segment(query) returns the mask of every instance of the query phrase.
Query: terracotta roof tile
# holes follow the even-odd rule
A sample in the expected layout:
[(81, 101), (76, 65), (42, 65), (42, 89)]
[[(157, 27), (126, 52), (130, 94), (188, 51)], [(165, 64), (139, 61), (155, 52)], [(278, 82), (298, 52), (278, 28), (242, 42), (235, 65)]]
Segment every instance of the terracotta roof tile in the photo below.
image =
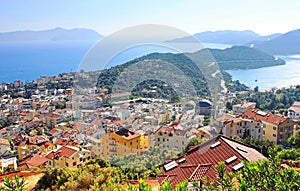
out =
[(284, 122), (288, 120), (289, 118), (279, 115), (273, 114), (268, 112), (264, 112), (257, 109), (252, 109), (250, 108), (244, 112), (245, 115), (251, 118), (256, 119), (273, 124), (278, 125), (279, 125)]
[[(217, 172), (215, 166), (220, 162), (224, 162), (231, 157), (235, 156), (233, 160), (225, 164), (226, 166), (226, 173), (233, 171), (233, 167), (238, 164), (244, 159), (251, 161), (255, 161), (265, 159), (265, 157), (257, 151), (245, 145), (227, 137), (219, 135), (210, 140), (189, 150), (184, 156), (179, 158), (175, 159), (176, 165), (167, 170), (162, 166), (163, 175), (156, 178), (161, 183), (168, 179), (171, 183), (173, 188), (177, 184), (185, 180), (193, 181), (196, 180), (202, 180), (203, 175), (207, 177), (208, 181), (213, 180), (217, 180)], [(241, 149), (244, 151), (239, 151), (237, 147)], [(247, 151), (247, 153), (240, 153)]]
[(46, 158), (53, 159), (58, 159), (62, 157), (70, 158), (68, 157), (70, 157), (77, 152), (77, 150), (64, 146), (60, 148), (56, 151), (53, 151), (49, 153), (46, 157)]
[(30, 168), (31, 167), (40, 167), (41, 165), (45, 165), (45, 164), (47, 161), (46, 154), (41, 153), (37, 153), (33, 155), (25, 160), (21, 162), (20, 163), (19, 165), (21, 166), (26, 165)]

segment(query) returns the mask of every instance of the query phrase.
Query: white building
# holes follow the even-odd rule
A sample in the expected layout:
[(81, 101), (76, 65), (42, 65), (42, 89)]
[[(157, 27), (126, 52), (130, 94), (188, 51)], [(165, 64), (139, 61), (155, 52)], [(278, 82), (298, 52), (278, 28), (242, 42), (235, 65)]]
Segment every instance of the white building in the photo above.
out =
[(288, 109), (288, 114), (287, 114), (289, 118), (294, 119), (300, 119), (300, 102), (297, 102), (297, 101), (289, 108)]
[(255, 108), (256, 107), (256, 103), (254, 102), (250, 102), (244, 101), (243, 103), (239, 104), (233, 105), (233, 112), (234, 114), (243, 113), (247, 110), (251, 108)]

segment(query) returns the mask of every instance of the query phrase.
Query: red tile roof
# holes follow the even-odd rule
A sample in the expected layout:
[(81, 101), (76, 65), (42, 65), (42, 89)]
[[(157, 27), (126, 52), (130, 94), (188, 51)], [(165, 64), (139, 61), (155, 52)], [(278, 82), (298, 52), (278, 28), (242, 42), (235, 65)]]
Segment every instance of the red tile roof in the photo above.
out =
[(77, 146), (80, 144), (76, 141), (68, 140), (64, 139), (61, 139), (57, 140), (56, 144), (58, 145), (65, 146)]
[(46, 155), (46, 158), (51, 159), (58, 159), (62, 157), (70, 158), (71, 156), (77, 152), (77, 150), (64, 146), (62, 147), (56, 151), (53, 151)]
[(21, 166), (26, 165), (28, 168), (33, 167), (39, 167), (44, 166), (47, 162), (46, 154), (41, 153), (37, 153), (33, 155), (25, 160), (21, 162), (20, 162), (19, 166)]
[(243, 113), (247, 116), (254, 119), (255, 120), (259, 120), (270, 123), (275, 125), (279, 125), (284, 122), (288, 120), (289, 118), (279, 115), (273, 114), (268, 112), (264, 112), (257, 109), (251, 109), (251, 108), (247, 110)]
[(10, 146), (10, 144), (8, 140), (7, 139), (3, 139), (1, 138), (0, 140), (0, 144)]
[(57, 132), (57, 129), (56, 128), (53, 128), (47, 132), (52, 135), (56, 132)]
[(46, 112), (45, 117), (53, 118), (57, 118), (56, 119), (60, 117), (60, 115), (59, 114), (51, 113), (47, 113)]
[(222, 135), (218, 135), (212, 139), (202, 144), (195, 147), (190, 150), (182, 157), (175, 159), (176, 164), (171, 169), (167, 170), (162, 166), (163, 175), (157, 177), (158, 181), (162, 183), (166, 180), (170, 181), (173, 187), (177, 184), (185, 180), (193, 181), (196, 180), (202, 180), (203, 176), (207, 177), (208, 181), (213, 180), (217, 180), (217, 172), (215, 166), (220, 162), (224, 162), (228, 159), (234, 156), (234, 160), (228, 163), (229, 164), (225, 163), (226, 167), (226, 173), (233, 171), (233, 167), (238, 164), (244, 159), (250, 161), (256, 161), (265, 159), (265, 157), (257, 151), (243, 144)]

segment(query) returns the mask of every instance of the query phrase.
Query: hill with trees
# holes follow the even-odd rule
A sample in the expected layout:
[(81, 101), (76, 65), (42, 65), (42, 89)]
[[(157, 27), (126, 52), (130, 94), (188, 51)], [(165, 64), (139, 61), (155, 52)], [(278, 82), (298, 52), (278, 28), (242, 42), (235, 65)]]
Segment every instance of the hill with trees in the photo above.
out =
[[(205, 69), (209, 68), (211, 63), (217, 63), (219, 66), (212, 68), (216, 71), (212, 71), (212, 73), (221, 70), (223, 71), (223, 76), (230, 91), (242, 91), (248, 88), (237, 81), (232, 81), (230, 75), (223, 70), (244, 69), (251, 69), (272, 66), (285, 64), (285, 62), (272, 56), (251, 48), (238, 46), (223, 50), (213, 49), (204, 49), (194, 53), (183, 54), (161, 53), (154, 53), (135, 59), (124, 64), (120, 65), (101, 71), (97, 82), (97, 86), (102, 88), (104, 87), (109, 89), (109, 93), (112, 93), (116, 82), (118, 85), (118, 92), (124, 92), (126, 88), (130, 90), (134, 96), (143, 97), (147, 96), (157, 98), (169, 98), (170, 100), (177, 101), (180, 96), (173, 92), (171, 87), (180, 82), (188, 81), (190, 83), (183, 83), (185, 84), (182, 91), (195, 88), (197, 95), (201, 97), (209, 97), (209, 90), (207, 84), (207, 79), (203, 72)], [(132, 90), (129, 87), (129, 81), (137, 81), (142, 78), (147, 80), (139, 82), (137, 87)], [(155, 76), (163, 76), (162, 80), (155, 79)], [(155, 91), (150, 91), (153, 86), (157, 87)], [(141, 74), (148, 75), (148, 78), (140, 75)], [(173, 97), (165, 97), (169, 95), (173, 95)], [(122, 79), (122, 75), (127, 77)], [(163, 79), (167, 79), (169, 81), (164, 81)]]

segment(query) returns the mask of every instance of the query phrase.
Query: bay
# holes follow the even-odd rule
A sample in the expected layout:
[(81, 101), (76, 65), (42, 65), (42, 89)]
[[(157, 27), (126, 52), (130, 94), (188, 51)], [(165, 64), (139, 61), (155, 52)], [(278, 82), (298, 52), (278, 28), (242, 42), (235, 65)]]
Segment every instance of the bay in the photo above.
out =
[(262, 90), (270, 89), (276, 87), (288, 87), (292, 85), (300, 85), (300, 55), (296, 55), (282, 56), (278, 55), (277, 57), (279, 57), (286, 61), (286, 64), (284, 65), (270, 67), (266, 67), (257, 69), (237, 70), (226, 70), (231, 75), (233, 80), (238, 80), (246, 85), (251, 88), (257, 87)]

